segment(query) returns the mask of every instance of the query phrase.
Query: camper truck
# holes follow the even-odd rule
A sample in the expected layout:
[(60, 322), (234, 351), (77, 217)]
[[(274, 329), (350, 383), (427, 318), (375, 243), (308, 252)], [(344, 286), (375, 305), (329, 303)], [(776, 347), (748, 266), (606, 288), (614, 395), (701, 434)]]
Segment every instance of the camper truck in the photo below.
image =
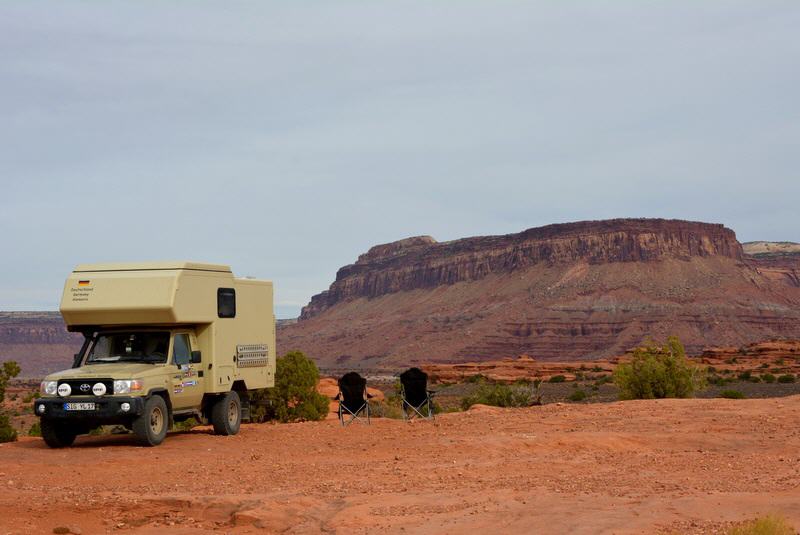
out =
[(77, 266), (65, 283), (60, 310), (69, 331), (83, 333), (84, 340), (71, 369), (48, 375), (41, 385), (41, 397), (34, 401), (34, 413), (40, 417), (42, 436), (49, 447), (71, 446), (76, 437), (102, 425), (121, 425), (129, 429), (143, 446), (159, 445), (172, 424), (192, 418), (212, 425), (216, 435), (236, 435), (243, 418), (249, 418), (249, 392), (273, 386), (276, 361), (272, 282), (234, 277), (229, 266), (188, 262), (155, 262), (130, 264), (98, 264)]

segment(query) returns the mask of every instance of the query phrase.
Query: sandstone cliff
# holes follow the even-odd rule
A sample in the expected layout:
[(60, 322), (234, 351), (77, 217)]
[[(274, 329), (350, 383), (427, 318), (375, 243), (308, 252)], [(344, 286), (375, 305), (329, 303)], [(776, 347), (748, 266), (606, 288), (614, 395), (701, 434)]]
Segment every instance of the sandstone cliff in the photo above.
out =
[(0, 362), (7, 360), (16, 360), (21, 366), (21, 377), (38, 378), (51, 372), (69, 367), (72, 362), (72, 355), (79, 350), (83, 339), (82, 335), (68, 332), (59, 312), (0, 312)]
[(743, 249), (750, 264), (761, 274), (773, 280), (796, 287), (800, 287), (800, 244), (789, 242), (750, 242), (743, 245)]
[(429, 237), (417, 237), (374, 247), (351, 265), (341, 268), (329, 290), (313, 297), (297, 324), (279, 330), (279, 349), (302, 348), (328, 367), (391, 367), (397, 364), (497, 359), (528, 354), (540, 359), (591, 359), (618, 355), (647, 338), (678, 334), (694, 353), (709, 345), (738, 345), (776, 337), (800, 337), (800, 291), (787, 276), (779, 280), (746, 256), (733, 231), (721, 225), (658, 219), (624, 219), (551, 225), (505, 236), (476, 237), (440, 243)]

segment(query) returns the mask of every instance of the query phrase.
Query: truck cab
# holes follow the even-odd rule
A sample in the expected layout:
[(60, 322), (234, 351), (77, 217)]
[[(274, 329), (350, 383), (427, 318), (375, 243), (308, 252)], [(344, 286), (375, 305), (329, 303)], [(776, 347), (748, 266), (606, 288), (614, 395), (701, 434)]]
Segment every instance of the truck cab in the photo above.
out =
[(41, 396), (34, 404), (34, 412), (41, 417), (42, 436), (50, 447), (69, 447), (77, 436), (101, 425), (123, 425), (132, 431), (140, 443), (150, 446), (160, 444), (172, 424), (192, 417), (213, 425), (216, 434), (237, 434), (242, 419), (248, 416), (248, 392), (274, 386), (275, 358), (275, 328), (271, 282), (234, 278), (228, 266), (182, 262), (165, 263), (78, 265), (66, 282), (60, 309), (69, 330), (84, 333), (84, 342), (70, 369), (47, 376), (41, 385)]

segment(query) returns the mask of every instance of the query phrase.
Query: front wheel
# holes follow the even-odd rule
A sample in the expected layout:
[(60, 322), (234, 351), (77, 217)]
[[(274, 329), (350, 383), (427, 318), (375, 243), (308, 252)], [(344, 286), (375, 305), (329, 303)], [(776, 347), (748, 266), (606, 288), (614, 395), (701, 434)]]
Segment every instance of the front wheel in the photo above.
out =
[(62, 448), (71, 446), (77, 436), (77, 432), (68, 428), (65, 422), (56, 421), (48, 419), (42, 419), (40, 423), (42, 437), (47, 445), (52, 448)]
[(132, 428), (134, 434), (137, 440), (141, 445), (148, 446), (158, 446), (165, 438), (167, 433), (168, 427), (169, 416), (165, 400), (160, 395), (154, 395), (146, 400), (142, 414), (133, 421)]
[(241, 422), (241, 401), (238, 394), (234, 391), (230, 391), (219, 399), (212, 407), (211, 416), (211, 421), (216, 435), (234, 435), (238, 433)]

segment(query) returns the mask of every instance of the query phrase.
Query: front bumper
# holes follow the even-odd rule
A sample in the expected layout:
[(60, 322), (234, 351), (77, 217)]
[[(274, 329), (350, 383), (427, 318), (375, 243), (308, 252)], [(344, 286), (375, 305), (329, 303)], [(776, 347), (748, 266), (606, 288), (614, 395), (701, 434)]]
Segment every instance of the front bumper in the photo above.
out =
[[(34, 414), (44, 418), (56, 418), (98, 420), (116, 420), (130, 416), (136, 416), (142, 413), (144, 405), (144, 398), (127, 396), (104, 396), (100, 397), (76, 397), (40, 398), (35, 400), (33, 406)], [(88, 403), (95, 403), (95, 410), (65, 410), (65, 403)], [(131, 407), (126, 412), (121, 408), (125, 402)], [(39, 408), (44, 405), (44, 412)]]

